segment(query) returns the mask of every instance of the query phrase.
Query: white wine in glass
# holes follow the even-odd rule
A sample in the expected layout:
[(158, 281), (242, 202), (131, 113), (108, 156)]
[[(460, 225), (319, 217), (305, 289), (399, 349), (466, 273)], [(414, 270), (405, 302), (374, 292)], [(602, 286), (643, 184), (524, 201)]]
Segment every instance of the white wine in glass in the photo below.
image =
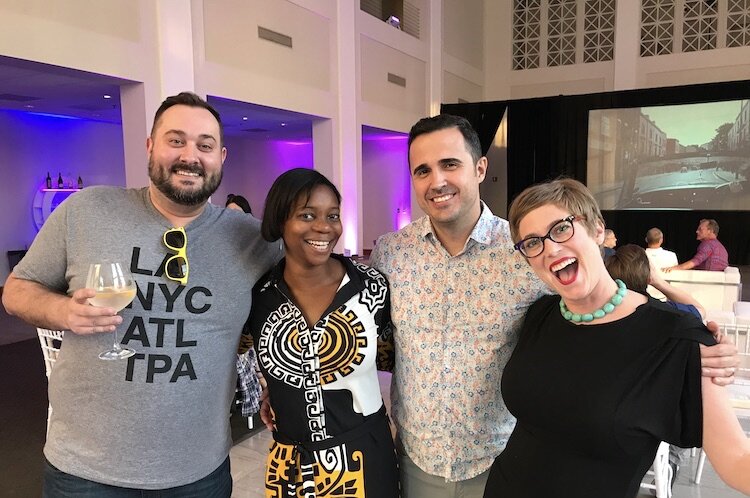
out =
[[(132, 276), (125, 265), (118, 262), (104, 262), (91, 264), (88, 273), (86, 287), (92, 289), (97, 293), (94, 297), (89, 299), (89, 303), (95, 306), (113, 308), (118, 312), (127, 306), (134, 298), (136, 294), (136, 286)], [(112, 349), (100, 353), (99, 358), (105, 360), (114, 360), (128, 358), (136, 353), (133, 349), (121, 346), (114, 331), (114, 341)]]

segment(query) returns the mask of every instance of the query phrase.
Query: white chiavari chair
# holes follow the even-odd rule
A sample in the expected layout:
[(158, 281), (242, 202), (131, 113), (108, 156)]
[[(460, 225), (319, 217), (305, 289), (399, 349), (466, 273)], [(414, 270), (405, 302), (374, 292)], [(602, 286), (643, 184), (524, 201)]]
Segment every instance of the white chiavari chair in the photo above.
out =
[[(49, 379), (52, 369), (57, 359), (62, 339), (63, 339), (63, 331), (37, 328), (38, 337), (42, 351), (44, 360), (46, 377)], [(47, 431), (49, 430), (49, 422), (52, 411), (51, 404), (48, 406)]]

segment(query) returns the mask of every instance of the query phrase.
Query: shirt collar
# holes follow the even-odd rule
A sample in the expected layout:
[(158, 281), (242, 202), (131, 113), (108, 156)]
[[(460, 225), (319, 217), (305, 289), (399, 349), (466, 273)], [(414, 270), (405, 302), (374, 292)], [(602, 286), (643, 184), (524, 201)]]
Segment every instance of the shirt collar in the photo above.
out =
[[(490, 244), (492, 241), (492, 229), (494, 216), (489, 207), (480, 199), (481, 207), (480, 217), (469, 235), (469, 239), (472, 239), (481, 244)], [(429, 216), (423, 216), (418, 222), (419, 234), (424, 238), (433, 241), (437, 241)]]

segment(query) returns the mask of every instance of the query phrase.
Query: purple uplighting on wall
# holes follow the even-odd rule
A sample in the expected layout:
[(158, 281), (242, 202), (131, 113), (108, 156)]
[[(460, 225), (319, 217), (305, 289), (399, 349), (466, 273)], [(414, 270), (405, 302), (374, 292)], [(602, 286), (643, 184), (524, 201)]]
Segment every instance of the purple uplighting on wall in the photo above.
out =
[(366, 248), (374, 245), (374, 240), (384, 233), (397, 230), (411, 222), (411, 188), (408, 161), (407, 134), (367, 127), (363, 127), (362, 158), (363, 169), (362, 180), (364, 225), (363, 232)]
[(288, 170), (296, 167), (313, 168), (313, 145), (311, 141), (299, 141), (276, 140), (271, 141), (273, 149), (278, 158), (277, 167), (278, 171), (277, 176)]

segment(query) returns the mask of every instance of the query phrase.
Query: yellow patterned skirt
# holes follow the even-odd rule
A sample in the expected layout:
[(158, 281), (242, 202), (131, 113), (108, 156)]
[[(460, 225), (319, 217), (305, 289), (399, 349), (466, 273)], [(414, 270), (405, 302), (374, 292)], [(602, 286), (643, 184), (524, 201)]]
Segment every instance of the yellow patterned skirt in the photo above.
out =
[(275, 432), (267, 460), (265, 497), (270, 498), (398, 498), (399, 494), (397, 459), (385, 410), (381, 410), (360, 426), (345, 434), (318, 442), (292, 442)]

